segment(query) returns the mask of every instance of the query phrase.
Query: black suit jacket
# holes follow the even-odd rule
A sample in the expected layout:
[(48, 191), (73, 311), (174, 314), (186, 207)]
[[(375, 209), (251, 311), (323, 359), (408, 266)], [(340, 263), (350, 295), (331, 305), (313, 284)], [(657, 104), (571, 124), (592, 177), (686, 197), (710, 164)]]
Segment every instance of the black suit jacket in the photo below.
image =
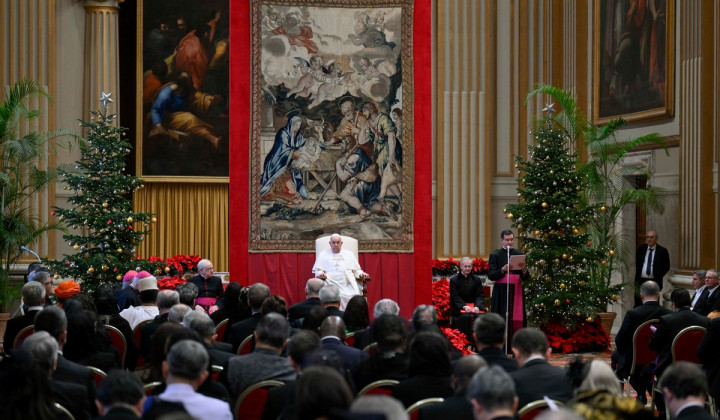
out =
[(131, 286), (127, 286), (119, 291), (117, 295), (118, 308), (121, 311), (131, 306), (140, 306), (141, 304), (139, 297), (139, 292)]
[(709, 321), (705, 335), (697, 350), (697, 353), (706, 371), (709, 387), (709, 394), (713, 396), (716, 401), (720, 401), (720, 359), (717, 355), (717, 352), (720, 347), (720, 318), (716, 318)]
[(402, 381), (392, 388), (392, 396), (401, 401), (406, 408), (418, 401), (422, 399), (439, 397), (440, 398), (448, 398), (454, 394), (451, 384), (450, 376), (416, 375)]
[(349, 370), (359, 363), (367, 359), (369, 355), (361, 350), (348, 346), (337, 338), (334, 337), (322, 338), (322, 348), (332, 350), (336, 352), (340, 356), (343, 361), (343, 365), (346, 370)]
[(54, 401), (60, 404), (70, 412), (76, 420), (85, 420), (91, 418), (90, 410), (91, 408), (88, 404), (88, 394), (86, 389), (81, 385), (73, 383), (55, 380), (53, 378), (50, 383), (53, 393)]
[(671, 346), (674, 339), (681, 330), (687, 327), (695, 325), (705, 327), (707, 326), (709, 319), (691, 311), (688, 307), (681, 307), (675, 312), (661, 317), (658, 327), (648, 344), (651, 349), (658, 352), (658, 361), (656, 371), (656, 376), (661, 377), (664, 371), (672, 362)]
[(714, 420), (714, 418), (706, 411), (704, 407), (698, 406), (691, 406), (682, 410), (675, 418), (678, 419), (706, 420)]
[(566, 370), (549, 364), (545, 359), (534, 359), (525, 363), (525, 365), (510, 374), (514, 381), (516, 386), (516, 392), (519, 399), (519, 408), (523, 407), (529, 403), (541, 399), (545, 396), (565, 403), (572, 398), (573, 394), (571, 383), (566, 374)]
[(619, 357), (617, 370), (620, 376), (626, 377), (632, 364), (632, 358), (633, 336), (636, 330), (642, 323), (651, 319), (658, 319), (663, 316), (672, 313), (670, 309), (660, 306), (658, 301), (647, 301), (642, 305), (632, 309), (626, 313), (620, 328), (615, 338), (616, 346)]
[[(700, 315), (707, 316), (711, 312), (718, 310), (720, 310), (720, 287), (716, 287), (716, 289), (708, 297), (701, 301), (700, 300), (696, 303), (696, 307), (692, 310)], [(699, 299), (703, 299), (702, 297)]]
[(276, 420), (285, 413), (287, 413), (294, 400), (295, 387), (296, 381), (287, 381), (284, 385), (271, 388), (268, 392), (266, 401), (263, 410), (261, 420)]
[[(653, 254), (652, 269), (654, 280), (659, 286), (662, 291), (663, 286), (663, 278), (670, 268), (670, 263), (669, 254), (666, 248), (658, 244), (656, 244)], [(644, 281), (642, 278), (642, 271), (644, 264), (646, 255), (648, 248), (648, 244), (644, 244), (638, 247), (636, 255), (636, 262), (635, 283), (640, 284)]]
[(455, 395), (445, 398), (443, 402), (427, 406), (420, 409), (418, 413), (418, 420), (452, 419), (455, 420), (474, 420), (473, 413), (473, 409), (471, 404), (466, 398), (464, 394), (460, 395)]
[(159, 327), (166, 322), (168, 322), (169, 312), (164, 313), (164, 314), (156, 316), (152, 321), (145, 324), (141, 326), (141, 340), (140, 347), (142, 356), (144, 360), (149, 360), (150, 353), (152, 344), (152, 338)]
[(240, 321), (236, 323), (231, 326), (232, 335), (231, 336), (231, 340), (233, 348), (233, 353), (236, 353), (238, 348), (244, 339), (254, 333), (255, 330), (262, 316), (261, 312), (257, 312), (247, 319)]
[(484, 297), (483, 280), (477, 275), (470, 273), (467, 278), (460, 273), (458, 273), (450, 277), (450, 306), (451, 316), (456, 317), (460, 316), (462, 310), (466, 303), (470, 302), (483, 311), (485, 306)]
[(332, 306), (330, 306), (326, 308), (329, 316), (337, 316), (341, 318), (345, 317), (344, 316), (344, 311), (340, 310), (338, 307)]
[(24, 315), (12, 318), (7, 321), (6, 328), (3, 340), (4, 351), (7, 353), (13, 348), (13, 343), (16, 336), (23, 328), (34, 324), (34, 317), (40, 310), (32, 310), (24, 314)]
[(96, 419), (100, 420), (141, 420), (131, 409), (124, 407), (113, 407), (106, 414)]
[(95, 401), (97, 391), (93, 374), (91, 370), (84, 366), (66, 359), (62, 354), (58, 354), (56, 369), (53, 373), (52, 379), (82, 385), (87, 391), (87, 397), (91, 416), (97, 416), (97, 408), (94, 401)]
[(502, 349), (492, 348), (487, 348), (482, 349), (477, 354), (482, 357), (489, 365), (497, 365), (501, 367), (508, 373), (516, 371), (518, 368), (516, 359), (507, 356)]
[(306, 318), (309, 313), (313, 308), (323, 306), (319, 298), (320, 297), (311, 297), (304, 301), (300, 302), (293, 305), (288, 309), (288, 318), (290, 321), (295, 320), (302, 319)]

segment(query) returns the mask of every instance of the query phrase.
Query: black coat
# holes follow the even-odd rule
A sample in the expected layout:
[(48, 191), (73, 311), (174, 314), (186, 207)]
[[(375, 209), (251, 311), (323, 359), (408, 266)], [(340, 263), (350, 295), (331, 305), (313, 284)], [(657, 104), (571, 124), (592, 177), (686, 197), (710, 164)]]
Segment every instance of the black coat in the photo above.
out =
[(658, 352), (656, 375), (661, 378), (663, 371), (672, 363), (672, 354), (671, 349), (673, 341), (679, 332), (683, 329), (690, 326), (699, 326), (706, 327), (709, 321), (708, 318), (693, 312), (687, 307), (681, 307), (675, 312), (661, 317), (658, 327), (648, 344), (651, 349)]
[(450, 277), (449, 283), (450, 293), (450, 306), (451, 316), (456, 317), (460, 316), (462, 308), (468, 303), (472, 303), (483, 311), (485, 306), (484, 298), (483, 279), (471, 272), (466, 278), (462, 273), (458, 273)]
[(447, 398), (454, 394), (451, 384), (450, 376), (438, 376), (422, 374), (416, 375), (402, 381), (392, 388), (392, 396), (400, 401), (407, 408), (414, 403), (422, 399), (431, 398)]
[(697, 350), (697, 354), (702, 362), (707, 374), (709, 389), (709, 394), (713, 396), (716, 401), (720, 401), (720, 359), (718, 356), (718, 349), (720, 349), (720, 318), (715, 318), (710, 321), (706, 328), (706, 333)]
[(633, 336), (636, 330), (642, 323), (651, 319), (658, 319), (663, 316), (672, 313), (670, 309), (660, 306), (657, 301), (647, 301), (642, 305), (632, 309), (626, 313), (620, 328), (615, 338), (616, 346), (619, 357), (617, 370), (620, 377), (627, 377), (632, 363)]
[(715, 418), (710, 415), (707, 410), (703, 407), (699, 406), (691, 406), (682, 410), (675, 418), (678, 419), (706, 420), (714, 420)]
[(525, 365), (510, 374), (514, 381), (516, 386), (516, 392), (519, 399), (519, 403), (518, 407), (521, 408), (534, 401), (543, 399), (544, 395), (564, 403), (571, 399), (573, 395), (573, 389), (570, 381), (566, 374), (566, 370), (559, 367), (553, 366), (543, 359), (534, 359), (525, 363)]
[(516, 359), (507, 356), (502, 349), (492, 348), (485, 348), (477, 353), (490, 365), (497, 365), (501, 367), (508, 373), (516, 371), (518, 367)]
[(711, 312), (720, 310), (720, 287), (716, 287), (716, 289), (709, 296), (705, 297), (701, 296), (693, 309), (693, 311), (703, 316), (707, 316)]
[(231, 341), (233, 348), (233, 352), (236, 353), (239, 346), (245, 338), (253, 334), (262, 316), (261, 312), (257, 312), (247, 319), (237, 322), (230, 327), (231, 331)]
[(34, 324), (34, 319), (39, 310), (32, 310), (23, 315), (12, 318), (7, 321), (3, 342), (4, 350), (7, 354), (13, 347), (13, 343), (16, 336), (23, 328)]
[(320, 297), (311, 297), (304, 301), (300, 302), (293, 305), (288, 308), (288, 318), (290, 321), (302, 319), (306, 318), (311, 310), (314, 308), (323, 306), (319, 298)]
[(440, 403), (434, 404), (421, 408), (418, 413), (418, 420), (452, 419), (453, 420), (474, 420), (473, 412), (473, 408), (470, 402), (466, 399), (465, 395), (454, 395), (444, 399), (444, 401)]
[(156, 316), (152, 321), (146, 323), (141, 326), (141, 338), (140, 349), (144, 360), (149, 360), (150, 353), (152, 344), (152, 338), (157, 330), (160, 326), (168, 321), (169, 316), (169, 312)]
[[(54, 400), (68, 410), (76, 420), (82, 420), (91, 418), (88, 396), (87, 390), (81, 385), (74, 383), (55, 380), (53, 378), (50, 383), (53, 393)], [(95, 405), (92, 406), (96, 409)]]
[[(665, 247), (656, 244), (653, 254), (652, 265), (652, 271), (654, 279), (662, 291), (663, 285), (663, 277), (666, 275), (670, 268), (670, 260), (668, 251)], [(644, 281), (642, 277), (642, 271), (645, 261), (645, 259), (648, 248), (648, 244), (644, 244), (638, 247), (636, 255), (636, 261), (635, 284), (640, 284)]]

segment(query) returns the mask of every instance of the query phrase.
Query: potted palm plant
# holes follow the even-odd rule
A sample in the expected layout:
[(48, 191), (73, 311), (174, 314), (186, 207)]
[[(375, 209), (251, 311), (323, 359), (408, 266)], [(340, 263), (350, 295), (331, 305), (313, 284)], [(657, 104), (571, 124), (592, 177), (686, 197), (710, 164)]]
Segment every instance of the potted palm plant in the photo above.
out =
[(33, 130), (37, 118), (42, 114), (41, 110), (32, 108), (33, 99), (48, 96), (35, 81), (24, 79), (12, 85), (0, 106), (0, 212), (0, 312), (7, 311), (14, 300), (19, 296), (19, 286), (12, 287), (10, 283), (10, 271), (13, 265), (18, 262), (23, 252), (21, 247), (32, 244), (48, 231), (57, 227), (55, 224), (41, 221), (33, 211), (31, 204), (34, 197), (52, 183), (56, 175), (53, 169), (44, 170), (37, 166), (38, 160), (54, 150), (55, 144), (54, 140), (60, 136), (75, 137), (69, 130), (58, 130), (51, 132)]
[[(591, 287), (598, 296), (610, 296), (610, 301), (617, 301), (618, 282), (613, 282), (613, 275), (627, 267), (628, 257), (632, 255), (631, 240), (618, 225), (623, 208), (628, 205), (634, 205), (648, 212), (662, 213), (669, 196), (662, 188), (654, 187), (643, 189), (637, 189), (627, 184), (626, 176), (644, 176), (649, 178), (650, 174), (646, 169), (634, 167), (624, 167), (622, 161), (625, 156), (639, 146), (650, 144), (659, 145), (668, 153), (664, 139), (657, 132), (631, 139), (619, 139), (618, 130), (627, 124), (622, 118), (614, 119), (601, 126), (590, 122), (579, 108), (571, 94), (565, 90), (549, 85), (542, 84), (529, 94), (528, 98), (541, 94), (547, 94), (559, 104), (562, 109), (553, 117), (574, 143), (576, 139), (583, 139), (588, 153), (588, 162), (580, 167), (589, 183), (583, 194), (587, 203), (599, 203), (601, 212), (591, 222), (589, 231), (592, 241), (592, 245), (603, 252), (606, 258), (591, 266)], [(607, 310), (607, 301), (601, 298), (595, 308), (599, 314)]]

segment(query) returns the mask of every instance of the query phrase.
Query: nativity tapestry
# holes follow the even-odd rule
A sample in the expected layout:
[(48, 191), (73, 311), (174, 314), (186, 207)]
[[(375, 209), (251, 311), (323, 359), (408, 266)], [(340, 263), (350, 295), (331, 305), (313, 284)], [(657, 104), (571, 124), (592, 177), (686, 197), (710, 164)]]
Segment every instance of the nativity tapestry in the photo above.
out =
[(413, 195), (414, 185), (412, 24), (413, 2), (409, 0), (380, 0), (288, 1), (251, 0), (252, 74), (250, 165), (250, 251), (264, 252), (314, 249), (315, 238), (336, 232), (359, 239), (359, 249), (369, 251), (408, 252), (413, 251)]

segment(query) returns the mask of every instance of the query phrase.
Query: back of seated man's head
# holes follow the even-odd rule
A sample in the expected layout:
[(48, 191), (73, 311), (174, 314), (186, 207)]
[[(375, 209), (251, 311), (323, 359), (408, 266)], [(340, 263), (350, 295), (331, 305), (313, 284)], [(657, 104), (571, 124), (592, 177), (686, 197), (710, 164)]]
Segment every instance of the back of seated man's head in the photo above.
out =
[(181, 378), (187, 380), (198, 380), (207, 369), (209, 361), (209, 357), (207, 351), (203, 345), (196, 341), (186, 339), (177, 342), (171, 346), (165, 362), (168, 374), (176, 378)]
[(43, 305), (45, 298), (45, 288), (42, 283), (36, 281), (32, 281), (24, 284), (21, 290), (23, 300), (28, 307), (39, 306)]
[(386, 420), (405, 420), (409, 418), (404, 406), (399, 400), (388, 395), (362, 395), (354, 400), (350, 408), (350, 413), (373, 414), (380, 414), (384, 415)]
[(452, 383), (455, 394), (458, 395), (464, 393), (464, 392), (477, 370), (488, 365), (486, 361), (480, 356), (476, 354), (465, 356), (458, 360), (453, 367), (452, 378)]
[(683, 400), (692, 397), (700, 397), (704, 399), (707, 395), (708, 389), (707, 379), (701, 367), (693, 363), (681, 361), (672, 364), (665, 370), (660, 380), (659, 387), (668, 389), (672, 393), (674, 398)]
[(157, 293), (156, 303), (159, 310), (164, 311), (170, 310), (174, 306), (180, 303), (179, 293), (174, 290), (163, 290)]
[(528, 327), (518, 330), (514, 335), (512, 341), (512, 350), (518, 352), (520, 356), (527, 358), (534, 355), (539, 355), (546, 357), (548, 346), (547, 338), (543, 332), (535, 328)]
[(103, 407), (102, 414), (115, 406), (122, 406), (134, 409), (138, 415), (142, 407), (141, 402), (144, 401), (145, 395), (142, 384), (137, 376), (128, 371), (116, 369), (109, 372), (107, 377), (103, 379), (98, 388), (97, 399)]
[(687, 306), (690, 306), (691, 302), (690, 294), (689, 294), (688, 290), (680, 288), (675, 288), (671, 293), (671, 302), (674, 304), (675, 308), (679, 308)]
[(433, 305), (420, 304), (413, 312), (412, 319), (412, 325), (416, 331), (421, 330), (424, 325), (433, 324), (437, 324), (438, 319), (437, 311)]
[(328, 311), (325, 307), (321, 306), (315, 306), (309, 311), (307, 316), (303, 319), (302, 329), (311, 331), (317, 334), (322, 323), (329, 315)]
[(327, 305), (339, 305), (341, 301), (339, 288), (333, 284), (327, 284), (319, 291), (319, 296), (322, 304)]
[(195, 303), (195, 299), (197, 298), (199, 291), (198, 287), (194, 283), (187, 282), (179, 285), (175, 288), (179, 295), (179, 302), (188, 306), (192, 307)]
[(319, 331), (320, 337), (324, 337), (333, 336), (338, 337), (342, 340), (344, 340), (345, 334), (345, 324), (342, 318), (335, 316), (329, 316), (324, 319), (320, 327)]
[(22, 344), (21, 349), (31, 356), (34, 363), (38, 365), (50, 375), (54, 369), (58, 353), (58, 342), (46, 331), (37, 331), (26, 338)]
[(512, 378), (499, 366), (493, 365), (479, 368), (472, 378), (466, 392), (466, 397), (472, 404), (475, 411), (480, 410), (484, 412), (500, 410), (510, 410), (515, 411), (517, 403), (515, 384)]
[(34, 322), (34, 327), (35, 331), (46, 331), (61, 345), (64, 341), (64, 336), (67, 330), (67, 318), (65, 312), (60, 308), (56, 306), (49, 306), (40, 311), (35, 315)]
[(381, 316), (386, 314), (393, 315), (399, 315), (400, 310), (399, 306), (396, 302), (391, 299), (382, 299), (377, 302), (374, 307), (374, 318), (377, 318)]
[(274, 312), (279, 314), (287, 318), (288, 313), (287, 304), (284, 298), (278, 295), (272, 295), (265, 300), (261, 306), (260, 310), (261, 314), (265, 315), (269, 313)]
[(374, 321), (372, 330), (374, 339), (378, 346), (379, 353), (399, 352), (403, 352), (406, 345), (407, 335), (407, 331), (402, 319), (396, 315), (382, 315)]
[[(40, 281), (37, 276), (41, 273), (44, 273), (48, 275), (52, 275), (50, 269), (41, 265), (41, 264), (37, 262), (31, 264), (28, 268), (28, 274), (27, 278), (28, 282), (31, 281)], [(31, 266), (34, 267), (31, 272), (30, 268)]]
[(284, 346), (289, 335), (290, 327), (286, 318), (279, 314), (273, 312), (263, 316), (259, 321), (255, 332), (258, 343), (264, 344), (277, 349), (280, 349)]
[(172, 306), (168, 311), (168, 322), (180, 323), (179, 324), (183, 322), (185, 317), (193, 311), (190, 306), (180, 303), (179, 303)]
[(640, 289), (640, 293), (644, 300), (659, 300), (660, 296), (660, 289), (657, 283), (651, 280), (649, 280), (642, 283)]
[(39, 282), (37, 283), (43, 284), (47, 281), (51, 279), (52, 275), (49, 269), (45, 268), (46, 267), (42, 267), (32, 273), (32, 281)]
[(316, 278), (312, 278), (307, 281), (305, 291), (307, 298), (314, 297), (318, 297), (320, 291), (324, 286), (324, 281), (320, 279)]
[(182, 322), (183, 326), (198, 333), (203, 340), (210, 340), (215, 333), (215, 325), (211, 318), (205, 313), (197, 311), (190, 311), (184, 318)]
[(256, 283), (248, 287), (247, 298), (248, 302), (253, 312), (259, 312), (263, 303), (270, 295), (270, 290), (268, 286), (264, 284), (260, 283)]
[(304, 364), (308, 355), (321, 347), (321, 342), (319, 337), (316, 333), (306, 330), (301, 330), (292, 336), (287, 343), (287, 354), (298, 367), (304, 367)]
[(474, 326), (474, 333), (476, 342), (479, 344), (491, 347), (502, 347), (505, 341), (505, 321), (501, 316), (495, 313), (488, 313), (480, 315), (475, 321)]

